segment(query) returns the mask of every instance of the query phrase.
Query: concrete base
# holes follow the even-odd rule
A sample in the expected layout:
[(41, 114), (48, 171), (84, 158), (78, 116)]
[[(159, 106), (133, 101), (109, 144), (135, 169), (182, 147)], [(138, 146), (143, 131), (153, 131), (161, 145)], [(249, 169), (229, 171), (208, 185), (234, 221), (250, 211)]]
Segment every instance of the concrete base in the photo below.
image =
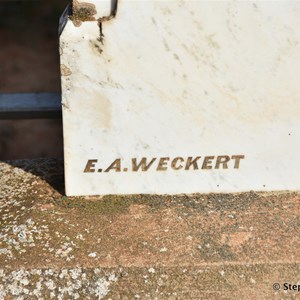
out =
[[(63, 197), (63, 170), (62, 161), (52, 160), (26, 160), (0, 164), (0, 299), (180, 299), (296, 299), (300, 293), (293, 289), (283, 290), (285, 283), (293, 285), (299, 283), (299, 256), (300, 240), (298, 232), (300, 216), (300, 193), (257, 193), (229, 194), (158, 196), (145, 195), (141, 196)], [(273, 283), (280, 283), (279, 292), (273, 289)]]

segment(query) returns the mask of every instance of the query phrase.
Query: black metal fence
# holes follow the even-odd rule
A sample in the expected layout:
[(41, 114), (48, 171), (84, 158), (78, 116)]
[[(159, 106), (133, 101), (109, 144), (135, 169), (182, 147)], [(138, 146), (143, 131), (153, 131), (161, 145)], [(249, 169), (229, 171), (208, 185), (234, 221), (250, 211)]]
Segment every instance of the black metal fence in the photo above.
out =
[(25, 94), (13, 93), (11, 94), (0, 94), (0, 120), (7, 119), (56, 119), (61, 118), (61, 93), (27, 93)]

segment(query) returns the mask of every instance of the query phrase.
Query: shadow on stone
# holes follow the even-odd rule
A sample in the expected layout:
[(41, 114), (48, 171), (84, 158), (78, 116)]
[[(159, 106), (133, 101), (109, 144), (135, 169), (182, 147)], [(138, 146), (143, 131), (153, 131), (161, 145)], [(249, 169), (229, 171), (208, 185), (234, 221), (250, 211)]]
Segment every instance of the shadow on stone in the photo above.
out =
[(34, 175), (39, 177), (44, 180), (54, 189), (61, 194), (65, 196), (64, 175), (64, 170), (63, 159), (51, 158), (41, 158), (37, 159), (33, 159), (29, 160), (24, 159), (20, 160), (10, 160), (5, 162), (14, 167), (20, 168), (21, 169)]

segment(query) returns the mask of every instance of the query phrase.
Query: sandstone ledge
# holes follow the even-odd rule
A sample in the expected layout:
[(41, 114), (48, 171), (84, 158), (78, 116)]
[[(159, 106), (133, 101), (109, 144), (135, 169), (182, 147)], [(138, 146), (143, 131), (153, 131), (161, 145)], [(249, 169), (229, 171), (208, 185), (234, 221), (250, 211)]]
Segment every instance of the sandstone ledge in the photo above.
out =
[(299, 236), (300, 216), (300, 193), (248, 193), (229, 195), (225, 194), (162, 196), (145, 195), (134, 196), (80, 197), (65, 197), (63, 193), (63, 170), (62, 161), (51, 159), (0, 162), (0, 299), (295, 299), (300, 296), (299, 291), (273, 291), (273, 284), (278, 282), (281, 286), (285, 283), (298, 284), (300, 271), (300, 240)]

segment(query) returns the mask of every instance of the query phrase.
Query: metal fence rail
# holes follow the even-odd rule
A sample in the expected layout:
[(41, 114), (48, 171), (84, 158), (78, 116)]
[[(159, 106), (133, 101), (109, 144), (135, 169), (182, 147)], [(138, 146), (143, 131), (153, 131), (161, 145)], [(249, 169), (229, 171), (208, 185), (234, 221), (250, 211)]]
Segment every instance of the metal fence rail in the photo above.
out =
[(56, 119), (61, 118), (61, 93), (33, 93), (17, 94), (13, 93), (11, 94), (0, 94), (0, 119), (44, 119)]

